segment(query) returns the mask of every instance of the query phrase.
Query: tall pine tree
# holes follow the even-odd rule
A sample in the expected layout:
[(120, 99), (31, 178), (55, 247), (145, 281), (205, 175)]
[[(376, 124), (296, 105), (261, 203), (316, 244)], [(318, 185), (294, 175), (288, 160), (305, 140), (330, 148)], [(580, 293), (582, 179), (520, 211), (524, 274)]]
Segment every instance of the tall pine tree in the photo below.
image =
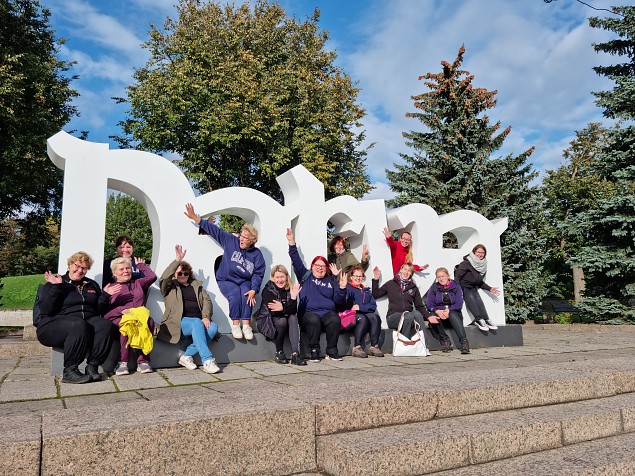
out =
[(414, 151), (413, 155), (402, 154), (405, 163), (387, 171), (390, 187), (398, 195), (389, 202), (389, 206), (401, 206), (415, 202), (427, 203), (440, 214), (462, 209), (475, 210), (489, 219), (508, 217), (509, 227), (501, 238), (507, 321), (521, 322), (532, 317), (544, 292), (545, 284), (541, 276), (544, 242), (537, 234), (541, 214), (538, 188), (529, 184), (537, 175), (526, 162), (534, 149), (530, 149), (517, 156), (493, 157), (494, 153), (501, 148), (512, 127), (501, 130), (501, 123), (490, 124), (486, 111), (496, 106), (496, 92), (473, 86), (474, 76), (461, 68), (465, 49), (462, 45), (453, 64), (442, 61), (443, 70), (437, 74), (429, 73), (421, 77), (429, 91), (412, 98), (417, 111), (406, 115), (418, 120), (427, 128), (426, 132), (413, 131), (403, 134)]
[[(617, 193), (598, 202), (595, 208), (577, 217), (580, 228), (588, 242), (571, 261), (584, 269), (586, 280), (586, 297), (579, 305), (597, 320), (620, 318), (635, 321), (635, 160), (635, 126), (627, 125), (612, 130), (609, 135), (609, 144), (601, 151), (599, 159), (594, 165), (595, 172), (602, 178), (612, 183)], [(615, 32), (618, 37), (607, 42), (594, 45), (595, 51), (619, 56), (620, 63), (614, 65), (594, 67), (596, 72), (613, 80), (616, 84), (612, 90), (594, 93), (597, 98), (596, 104), (604, 110), (604, 114), (607, 118), (629, 121), (635, 120), (635, 6), (613, 7), (617, 17), (601, 19), (596, 17), (590, 19), (590, 26)]]

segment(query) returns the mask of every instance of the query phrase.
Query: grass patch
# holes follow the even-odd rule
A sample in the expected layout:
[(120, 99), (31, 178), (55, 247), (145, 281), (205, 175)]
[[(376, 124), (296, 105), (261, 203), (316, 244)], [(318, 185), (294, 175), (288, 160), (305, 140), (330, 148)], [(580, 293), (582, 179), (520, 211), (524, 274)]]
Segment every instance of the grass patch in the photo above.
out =
[(0, 310), (9, 310), (32, 309), (39, 284), (45, 283), (42, 273), (37, 275), (6, 277), (1, 280), (3, 286), (0, 290)]

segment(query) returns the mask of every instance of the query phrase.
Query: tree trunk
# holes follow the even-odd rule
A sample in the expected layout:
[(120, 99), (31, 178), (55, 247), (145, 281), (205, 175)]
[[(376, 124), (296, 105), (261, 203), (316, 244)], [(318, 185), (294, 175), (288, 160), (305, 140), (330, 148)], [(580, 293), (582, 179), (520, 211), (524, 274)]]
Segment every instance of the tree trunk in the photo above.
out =
[(573, 277), (574, 299), (576, 303), (580, 302), (582, 298), (582, 294), (584, 293), (585, 289), (585, 283), (584, 272), (582, 268), (576, 267), (572, 268)]

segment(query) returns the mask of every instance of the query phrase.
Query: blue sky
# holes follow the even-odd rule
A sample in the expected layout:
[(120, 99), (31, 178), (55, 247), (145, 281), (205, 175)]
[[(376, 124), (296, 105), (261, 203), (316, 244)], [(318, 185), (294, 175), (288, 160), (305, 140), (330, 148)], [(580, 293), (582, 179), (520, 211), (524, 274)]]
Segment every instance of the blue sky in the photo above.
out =
[[(503, 127), (512, 125), (512, 131), (499, 155), (518, 154), (532, 146), (537, 147), (530, 159), (537, 171), (556, 168), (562, 161), (562, 151), (588, 122), (604, 120), (590, 92), (611, 89), (612, 83), (593, 72), (592, 66), (614, 63), (617, 59), (595, 53), (591, 45), (611, 38), (613, 33), (588, 27), (588, 16), (609, 16), (608, 12), (594, 10), (574, 0), (555, 0), (548, 4), (541, 0), (279, 0), (290, 15), (303, 19), (317, 7), (321, 13), (320, 26), (331, 34), (328, 48), (338, 52), (337, 62), (361, 88), (359, 102), (368, 112), (363, 121), (368, 143), (375, 142), (367, 160), (369, 174), (376, 188), (368, 198), (390, 197), (384, 170), (401, 161), (399, 154), (410, 152), (402, 136), (403, 131), (422, 130), (422, 124), (404, 115), (415, 110), (410, 96), (426, 92), (426, 87), (417, 78), (429, 72), (439, 72), (442, 59), (451, 62), (462, 44), (466, 47), (463, 66), (475, 76), (474, 85), (498, 91), (498, 106), (488, 114), (493, 121), (500, 120)], [(71, 84), (81, 94), (75, 103), (82, 115), (67, 125), (66, 130), (89, 130), (89, 140), (117, 145), (108, 137), (120, 133), (117, 123), (125, 117), (126, 106), (115, 104), (111, 97), (123, 97), (135, 69), (145, 64), (149, 53), (139, 45), (146, 40), (150, 23), (161, 25), (166, 16), (175, 16), (174, 0), (42, 0), (42, 4), (52, 11), (52, 25), (58, 37), (67, 39), (60, 52), (64, 59), (77, 62), (71, 73), (80, 77)], [(595, 8), (630, 4), (620, 0), (587, 0)]]

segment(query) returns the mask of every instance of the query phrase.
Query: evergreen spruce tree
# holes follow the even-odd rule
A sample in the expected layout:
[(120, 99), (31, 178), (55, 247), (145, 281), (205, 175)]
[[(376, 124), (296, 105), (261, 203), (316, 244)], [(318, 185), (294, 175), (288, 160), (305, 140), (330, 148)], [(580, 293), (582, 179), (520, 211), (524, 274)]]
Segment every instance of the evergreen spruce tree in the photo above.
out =
[(408, 145), (414, 149), (413, 155), (402, 154), (405, 163), (387, 171), (390, 187), (397, 195), (388, 206), (401, 206), (415, 202), (427, 203), (440, 214), (462, 209), (475, 210), (489, 219), (508, 217), (509, 227), (501, 238), (506, 311), (508, 321), (522, 322), (532, 317), (544, 292), (545, 281), (541, 276), (544, 242), (537, 232), (541, 215), (539, 189), (529, 183), (537, 176), (526, 162), (534, 149), (530, 149), (516, 156), (493, 157), (511, 130), (511, 126), (501, 130), (501, 123), (490, 124), (486, 111), (496, 106), (496, 92), (473, 86), (474, 76), (461, 68), (465, 49), (462, 45), (453, 64), (442, 61), (443, 70), (437, 74), (429, 73), (422, 77), (429, 91), (412, 98), (417, 111), (406, 115), (418, 120), (427, 128), (426, 132), (412, 131), (404, 134)]
[[(599, 159), (594, 165), (595, 172), (602, 178), (612, 183), (615, 188), (616, 194), (597, 202), (596, 208), (577, 216), (580, 229), (586, 236), (588, 242), (571, 261), (584, 269), (586, 280), (586, 294), (580, 306), (597, 320), (619, 318), (635, 321), (635, 160), (635, 126), (627, 125), (612, 130), (609, 136), (609, 144), (601, 152)], [(613, 80), (616, 84), (612, 90), (594, 93), (597, 98), (596, 104), (604, 109), (604, 114), (607, 118), (629, 121), (635, 120), (635, 6), (614, 7), (615, 18), (590, 18), (590, 26), (615, 32), (618, 37), (607, 42), (594, 45), (595, 51), (619, 56), (622, 62), (614, 65), (594, 67), (596, 72)]]

